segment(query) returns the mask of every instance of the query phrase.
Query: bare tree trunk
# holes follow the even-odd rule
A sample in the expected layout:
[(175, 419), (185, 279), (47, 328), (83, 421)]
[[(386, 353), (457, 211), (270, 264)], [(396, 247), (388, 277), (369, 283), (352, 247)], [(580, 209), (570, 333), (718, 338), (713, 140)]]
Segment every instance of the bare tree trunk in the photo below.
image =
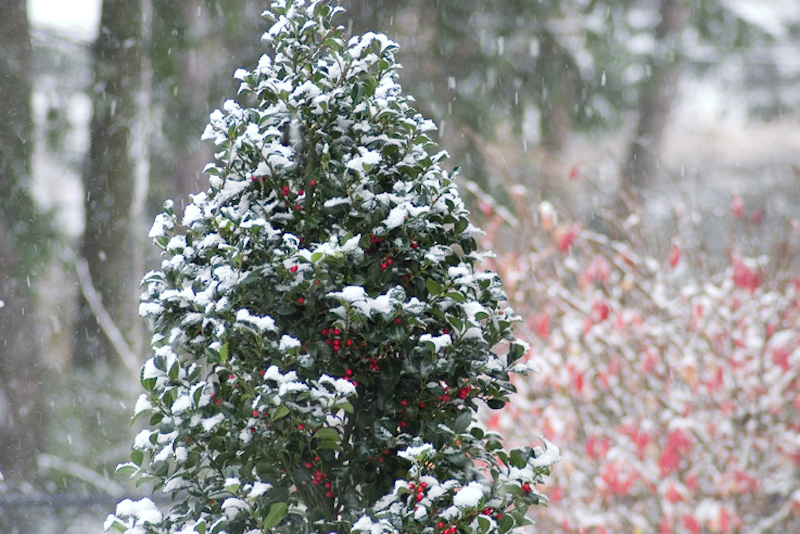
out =
[(200, 142), (200, 133), (210, 110), (209, 102), (212, 79), (217, 73), (219, 66), (221, 42), (214, 38), (209, 10), (202, 0), (186, 0), (181, 10), (190, 35), (193, 40), (193, 45), (178, 61), (178, 91), (171, 103), (176, 104), (175, 115), (176, 123), (191, 130), (182, 132), (184, 137), (178, 140), (175, 154), (171, 161), (171, 175), (174, 182), (174, 196), (176, 205), (182, 209), (191, 194), (204, 190), (203, 167), (212, 160), (213, 154), (207, 143)]
[[(94, 47), (93, 115), (90, 132), (91, 142), (88, 166), (84, 176), (86, 223), (80, 254), (88, 261), (92, 280), (113, 320), (122, 331), (128, 333), (135, 318), (139, 274), (133, 272), (132, 222), (131, 217), (136, 177), (135, 166), (131, 159), (132, 132), (137, 118), (141, 65), (142, 6), (140, 0), (103, 0), (99, 35)], [(87, 303), (81, 298), (76, 326), (74, 361), (80, 365), (90, 365), (98, 361), (115, 362), (116, 354), (101, 330)]]
[(568, 65), (571, 61), (569, 55), (558, 42), (556, 38), (545, 30), (541, 35), (541, 50), (534, 69), (538, 78), (536, 100), (541, 111), (540, 116), (541, 143), (547, 152), (553, 155), (558, 155), (565, 148), (568, 136), (572, 128), (572, 122), (575, 86), (575, 81), (572, 76)]
[(32, 51), (25, 0), (7, 0), (0, 3), (0, 299), (4, 304), (0, 309), (0, 470), (12, 486), (35, 481), (42, 433), (43, 415), (39, 342), (36, 332), (35, 296), (31, 284), (37, 269), (44, 264), (42, 254), (48, 248), (41, 230), (46, 222), (38, 218), (36, 206), (29, 192), (32, 153), (31, 70)]
[[(138, 112), (134, 130), (132, 151), (135, 173), (135, 180), (131, 210), (131, 241), (133, 245), (133, 276), (136, 281), (145, 273), (149, 248), (147, 206), (151, 165), (150, 143), (153, 131), (152, 97), (153, 81), (153, 71), (149, 54), (141, 53), (141, 78), (138, 95)], [(152, 41), (153, 15), (152, 0), (141, 0), (142, 9), (141, 26), (141, 42), (149, 45)], [(143, 321), (133, 321), (127, 338), (132, 341), (131, 345), (135, 354), (142, 356), (146, 340)]]
[(675, 51), (675, 43), (686, 22), (684, 0), (661, 0), (660, 6), (661, 20), (655, 31), (657, 43), (656, 51), (649, 65), (651, 76), (642, 88), (639, 100), (639, 119), (635, 135), (630, 144), (626, 164), (626, 176), (627, 186), (635, 192), (645, 188), (654, 180), (658, 173), (658, 154), (670, 110), (676, 94), (680, 70), (680, 62)]

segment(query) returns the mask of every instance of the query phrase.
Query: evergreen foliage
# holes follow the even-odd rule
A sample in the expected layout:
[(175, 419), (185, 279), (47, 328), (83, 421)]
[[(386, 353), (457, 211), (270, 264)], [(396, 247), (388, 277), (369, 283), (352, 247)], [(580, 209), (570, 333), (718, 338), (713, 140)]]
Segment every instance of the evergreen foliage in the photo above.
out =
[(481, 255), (452, 175), (439, 167), (445, 153), (430, 154), (433, 124), (416, 113), (396, 82), (395, 43), (372, 32), (346, 41), (333, 19), (340, 10), (323, 1), (277, 0), (265, 15), (275, 22), (263, 38), (272, 48), (253, 72), (237, 70), (243, 107), (231, 100), (213, 114), (203, 137), (216, 143), (218, 162), (205, 168), (211, 176), (209, 191), (195, 195), (179, 220), (170, 201), (150, 232), (164, 254), (162, 270), (145, 275), (140, 314), (154, 321), (153, 356), (140, 375), (145, 392), (136, 404), (135, 415), (150, 414), (150, 428), (136, 436), (130, 461), (117, 469), (172, 495), (178, 504), (164, 517), (149, 500), (122, 502), (105, 527), (123, 532), (443, 533), (506, 532), (526, 524), (525, 510), (545, 500), (534, 487), (558, 458), (558, 449), (543, 439), (541, 447), (502, 451), (500, 436), (474, 425), (479, 400), (500, 409), (514, 390), (508, 373), (528, 371), (525, 343), (512, 337), (510, 327), (518, 320), (511, 309), (500, 307), (505, 298), (498, 275), (474, 270)]

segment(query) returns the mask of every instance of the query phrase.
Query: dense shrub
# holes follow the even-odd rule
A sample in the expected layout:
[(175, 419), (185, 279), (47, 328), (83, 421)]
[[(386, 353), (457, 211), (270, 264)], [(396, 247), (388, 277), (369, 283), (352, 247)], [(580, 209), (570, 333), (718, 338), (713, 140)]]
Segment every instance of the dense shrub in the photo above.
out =
[[(603, 220), (604, 235), (562, 215), (548, 202), (530, 205), (518, 186), (514, 217), (492, 208), (492, 198), (482, 198), (490, 239), (501, 251), (492, 263), (507, 283), (511, 302), (525, 318), (524, 329), (533, 345), (530, 354), (543, 369), (533, 382), (518, 381), (523, 400), (489, 416), (488, 426), (512, 439), (528, 439), (529, 423), (545, 427), (545, 437), (563, 444), (561, 465), (546, 488), (551, 505), (539, 521), (547, 532), (592, 533), (633, 532), (673, 533), (800, 532), (800, 287), (797, 222), (772, 219), (767, 229), (759, 208), (746, 219), (741, 198), (735, 195), (723, 231), (709, 232), (707, 226), (718, 217), (676, 216), (673, 238), (659, 239), (641, 229), (645, 215), (637, 212), (621, 222), (612, 214)], [(513, 241), (500, 239), (507, 228), (513, 229)]]
[(473, 269), (483, 255), (476, 250), (473, 227), (450, 174), (439, 168), (444, 153), (432, 154), (431, 123), (414, 112), (395, 81), (394, 42), (372, 33), (346, 41), (332, 21), (339, 9), (320, 1), (280, 0), (265, 15), (275, 22), (263, 38), (272, 49), (252, 72), (239, 69), (241, 105), (231, 101), (213, 115), (204, 137), (216, 143), (218, 162), (205, 168), (211, 176), (209, 191), (196, 195), (179, 218), (169, 201), (150, 232), (163, 251), (162, 270), (145, 275), (140, 314), (154, 321), (153, 352), (142, 373), (143, 394), (136, 406), (136, 415), (149, 414), (151, 426), (136, 437), (130, 462), (118, 469), (173, 496), (177, 504), (165, 516), (148, 500), (122, 502), (105, 527), (123, 532), (432, 533), (506, 532), (526, 523), (525, 510), (543, 499), (535, 488), (559, 454), (544, 438), (535, 446), (503, 452), (499, 436), (472, 424), (479, 401), (500, 409), (514, 390), (508, 373), (525, 373), (530, 366), (520, 360), (528, 347), (510, 334), (518, 317), (500, 304), (506, 299), (498, 275)]

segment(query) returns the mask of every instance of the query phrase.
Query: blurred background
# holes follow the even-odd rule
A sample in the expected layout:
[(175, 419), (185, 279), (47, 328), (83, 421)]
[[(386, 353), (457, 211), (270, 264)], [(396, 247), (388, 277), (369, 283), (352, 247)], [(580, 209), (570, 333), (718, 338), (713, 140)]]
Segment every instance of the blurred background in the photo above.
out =
[[(147, 270), (159, 268), (159, 257), (147, 236), (150, 223), (168, 197), (179, 207), (207, 185), (201, 171), (214, 154), (199, 138), (209, 113), (236, 94), (235, 68), (253, 68), (265, 50), (258, 39), (268, 26), (259, 14), (269, 5), (263, 0), (3, 0), (0, 4), (0, 434), (0, 533), (101, 532), (103, 520), (121, 497), (147, 494), (113, 474), (116, 464), (127, 460), (135, 429), (128, 424), (139, 389), (138, 368), (148, 356), (149, 334), (136, 313), (140, 279)], [(671, 222), (678, 204), (689, 198), (713, 228), (734, 198), (765, 214), (766, 221), (796, 216), (800, 192), (800, 0), (341, 0), (347, 11), (340, 19), (350, 35), (370, 30), (385, 33), (400, 44), (400, 82), (416, 99), (418, 109), (437, 122), (439, 141), (466, 179), (463, 193), (481, 225), (492, 221), (498, 210), (513, 218), (521, 190), (528, 205), (552, 202), (586, 227), (607, 231), (600, 213), (611, 212), (625, 220), (632, 204), (656, 234)]]

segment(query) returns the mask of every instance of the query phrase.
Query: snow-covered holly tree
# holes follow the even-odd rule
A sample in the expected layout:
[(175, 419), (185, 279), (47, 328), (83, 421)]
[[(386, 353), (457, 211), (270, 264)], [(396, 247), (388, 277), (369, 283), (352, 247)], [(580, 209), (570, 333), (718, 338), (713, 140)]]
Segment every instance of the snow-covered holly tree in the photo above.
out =
[(505, 298), (498, 275), (473, 269), (481, 257), (452, 175), (438, 166), (445, 154), (431, 154), (433, 124), (415, 112), (396, 81), (395, 42), (372, 33), (346, 40), (332, 21), (339, 10), (321, 1), (279, 0), (264, 15), (275, 22), (263, 38), (271, 48), (253, 72), (238, 70), (241, 105), (231, 101), (213, 114), (204, 135), (218, 146), (217, 163), (208, 166), (210, 189), (194, 196), (180, 218), (169, 201), (150, 233), (164, 253), (162, 270), (145, 275), (140, 313), (154, 322), (153, 357), (145, 365), (140, 379), (146, 392), (136, 404), (135, 417), (148, 413), (151, 426), (136, 437), (130, 462), (117, 469), (172, 495), (176, 504), (165, 516), (148, 500), (122, 502), (105, 526), (122, 532), (241, 533), (504, 533), (529, 523), (524, 515), (528, 507), (545, 501), (536, 488), (558, 457), (558, 449), (543, 439), (526, 447), (504, 452), (500, 436), (477, 427), (474, 416), (480, 401), (495, 409), (504, 406), (514, 389), (508, 373), (526, 373), (525, 344), (510, 335), (515, 313), (501, 304)]

